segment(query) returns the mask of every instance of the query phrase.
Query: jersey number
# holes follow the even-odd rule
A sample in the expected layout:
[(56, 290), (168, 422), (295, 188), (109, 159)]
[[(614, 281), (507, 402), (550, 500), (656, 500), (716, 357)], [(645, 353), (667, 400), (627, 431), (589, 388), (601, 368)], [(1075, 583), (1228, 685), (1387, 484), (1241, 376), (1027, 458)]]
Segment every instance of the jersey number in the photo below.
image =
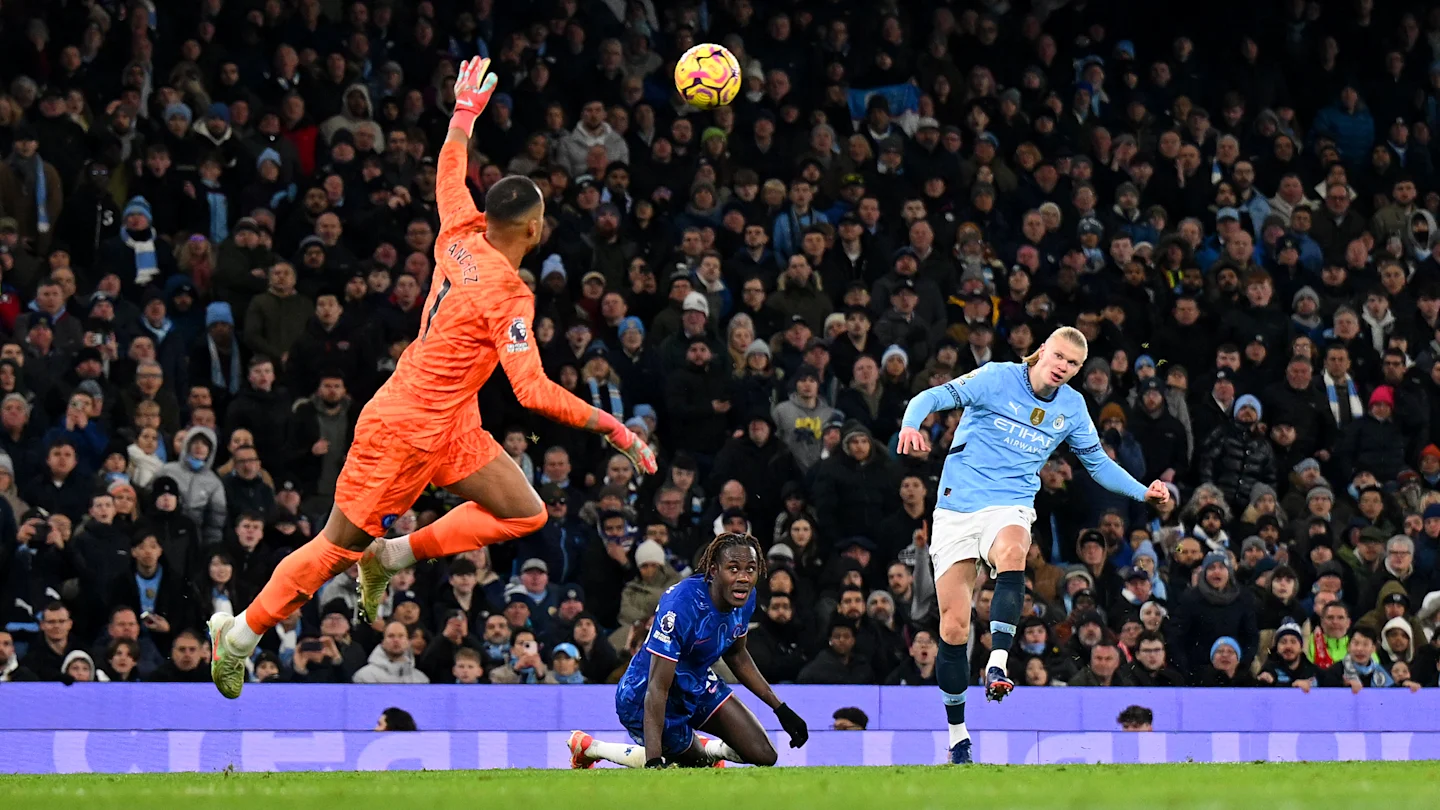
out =
[(427, 316), (426, 326), (420, 341), (424, 342), (442, 303), (452, 286), (449, 279), (445, 279)]

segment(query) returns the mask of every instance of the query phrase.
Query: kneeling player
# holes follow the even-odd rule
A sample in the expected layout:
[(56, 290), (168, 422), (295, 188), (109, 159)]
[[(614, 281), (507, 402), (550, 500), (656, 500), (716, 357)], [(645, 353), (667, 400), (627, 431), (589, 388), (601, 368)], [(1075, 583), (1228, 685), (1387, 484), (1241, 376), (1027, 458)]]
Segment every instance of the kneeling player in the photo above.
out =
[[(699, 573), (674, 585), (662, 595), (645, 649), (633, 658), (616, 691), (616, 712), (636, 744), (601, 742), (581, 730), (573, 732), (569, 741), (573, 768), (591, 768), (601, 759), (632, 768), (711, 767), (723, 761), (766, 766), (775, 765), (777, 754), (756, 716), (733, 696), (731, 689), (710, 667), (722, 656), (737, 679), (775, 712), (794, 749), (808, 740), (808, 727), (802, 718), (780, 701), (756, 667), (746, 647), (746, 636), (755, 606), (755, 582), (764, 579), (764, 557), (754, 537), (726, 532), (716, 537), (704, 551), (697, 566)], [(718, 738), (702, 742), (696, 731)]]

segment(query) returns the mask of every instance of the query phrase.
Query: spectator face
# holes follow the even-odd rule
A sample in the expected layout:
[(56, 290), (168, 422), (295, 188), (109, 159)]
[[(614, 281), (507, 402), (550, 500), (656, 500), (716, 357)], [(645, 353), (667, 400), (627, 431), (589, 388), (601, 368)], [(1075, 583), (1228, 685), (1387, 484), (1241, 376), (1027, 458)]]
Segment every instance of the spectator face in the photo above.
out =
[(258, 454), (253, 447), (244, 447), (235, 452), (233, 457), (237, 477), (247, 480), (253, 480), (259, 477), (261, 470)]
[(1222, 644), (1215, 651), (1211, 658), (1211, 664), (1217, 670), (1233, 677), (1239, 662), (1238, 656), (1235, 650), (1227, 644)]
[(247, 551), (254, 551), (263, 539), (264, 525), (261, 521), (249, 518), (243, 518), (236, 523), (235, 532), (239, 545)]
[(910, 647), (910, 654), (912, 659), (918, 667), (925, 667), (935, 663), (938, 652), (938, 644), (930, 632), (924, 630), (917, 632)]
[(779, 624), (787, 624), (793, 619), (793, 608), (788, 593), (777, 593), (772, 596), (767, 605), (766, 610), (767, 615), (772, 622)]
[[(703, 343), (697, 342), (691, 344), (687, 350), (687, 362), (694, 367), (703, 367), (708, 365), (711, 359), (712, 355), (708, 346)], [(699, 313), (687, 313), (686, 316), (687, 321), (691, 315), (699, 315)], [(703, 315), (699, 316), (703, 319)]]
[(1103, 629), (1100, 625), (1093, 622), (1089, 622), (1080, 626), (1077, 633), (1083, 646), (1088, 647), (1093, 647), (1103, 641), (1104, 633)]
[(533, 568), (521, 572), (521, 584), (529, 591), (533, 593), (539, 592), (545, 590), (548, 584), (548, 573), (537, 568)]
[[(153, 573), (158, 567), (163, 551), (157, 539), (153, 536), (146, 536), (140, 543), (131, 549), (131, 554), (138, 570), (143, 574)], [(113, 518), (113, 502), (111, 505)]]
[(1045, 686), (1049, 684), (1049, 675), (1041, 658), (1037, 657), (1033, 657), (1027, 660), (1025, 668), (1024, 679), (1025, 685), (1032, 686)]
[(855, 638), (853, 630), (849, 626), (839, 625), (832, 628), (829, 637), (829, 649), (844, 660), (849, 657), (855, 645)]
[(855, 591), (847, 591), (841, 597), (837, 610), (839, 614), (849, 619), (857, 619), (865, 613), (865, 601), (863, 595)]
[(1330, 604), (1324, 608), (1321, 620), (1322, 628), (1326, 636), (1332, 638), (1341, 638), (1349, 632), (1351, 623), (1348, 611), (1342, 604)]
[(495, 614), (487, 617), (484, 628), (484, 641), (489, 644), (496, 645), (508, 642), (510, 635), (509, 625), (504, 615)]
[(58, 479), (66, 478), (75, 468), (77, 463), (76, 454), (74, 448), (67, 445), (52, 447), (47, 456), (47, 465), (52, 475)]
[(1092, 566), (1099, 565), (1104, 562), (1105, 556), (1105, 546), (1101, 543), (1092, 541), (1083, 543), (1080, 549), (1080, 553), (1081, 561), (1087, 565)]
[(1205, 571), (1205, 578), (1208, 584), (1217, 590), (1223, 589), (1230, 583), (1230, 572), (1228, 566), (1217, 562), (1210, 565)]
[(201, 665), (203, 659), (201, 643), (191, 634), (187, 633), (176, 638), (172, 646), (171, 657), (177, 669), (184, 672), (192, 671)]
[(1352, 661), (1363, 665), (1370, 663), (1375, 651), (1375, 643), (1367, 636), (1356, 634), (1350, 638), (1347, 654)]
[(88, 660), (77, 658), (66, 667), (65, 674), (72, 678), (76, 682), (91, 682), (93, 679), (93, 668)]
[(272, 389), (275, 378), (274, 366), (267, 362), (253, 365), (249, 370), (247, 377), (250, 384), (258, 391), (266, 392)]
[(1091, 668), (1099, 678), (1111, 678), (1119, 667), (1120, 659), (1118, 651), (1115, 647), (1107, 645), (1098, 645), (1091, 649), (1090, 662)]
[(392, 660), (398, 660), (404, 656), (410, 646), (408, 629), (402, 624), (398, 622), (392, 622), (385, 627), (381, 645), (386, 656)]
[(140, 625), (134, 611), (127, 609), (117, 611), (112, 615), (107, 627), (107, 632), (111, 640), (138, 640), (140, 631)]
[(561, 451), (550, 451), (545, 454), (542, 465), (545, 476), (551, 481), (560, 482), (568, 479), (571, 469), (568, 453)]
[(1138, 659), (1143, 667), (1153, 672), (1163, 669), (1165, 665), (1165, 647), (1162, 641), (1151, 639), (1140, 641), (1137, 652)]

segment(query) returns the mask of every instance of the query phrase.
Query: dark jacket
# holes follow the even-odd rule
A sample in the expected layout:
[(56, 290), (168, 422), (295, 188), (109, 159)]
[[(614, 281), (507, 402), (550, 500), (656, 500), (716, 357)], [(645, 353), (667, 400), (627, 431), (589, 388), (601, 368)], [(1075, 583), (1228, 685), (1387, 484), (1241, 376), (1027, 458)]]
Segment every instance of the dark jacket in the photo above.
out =
[(762, 613), (757, 626), (748, 633), (746, 646), (759, 671), (770, 683), (788, 683), (797, 681), (805, 664), (805, 656), (802, 643), (803, 629), (794, 619), (784, 624), (778, 624)]
[(1140, 665), (1137, 661), (1130, 666), (1130, 679), (1135, 686), (1150, 687), (1161, 687), (1186, 686), (1186, 677), (1167, 663), (1165, 667), (1157, 671), (1151, 671)]
[[(169, 650), (174, 634), (186, 629), (195, 629), (200, 623), (200, 616), (184, 577), (169, 568), (162, 562), (160, 567), (161, 575), (158, 591), (154, 597), (154, 613), (165, 618), (170, 625), (170, 631), (165, 633), (149, 632), (157, 648), (164, 650)], [(141, 595), (138, 588), (133, 562), (129, 569), (117, 575), (110, 586), (111, 600), (107, 607), (111, 609), (123, 605), (133, 608), (137, 616), (141, 615)]]
[(1273, 486), (1276, 480), (1272, 447), (1264, 434), (1256, 431), (1253, 426), (1233, 420), (1214, 429), (1205, 440), (1202, 447), (1200, 481), (1214, 483), (1225, 493), (1233, 508), (1248, 502), (1249, 493), (1256, 483), (1263, 483)]
[(885, 444), (898, 432), (908, 399), (906, 393), (898, 388), (879, 383), (879, 395), (872, 410), (870, 400), (859, 390), (851, 386), (844, 387), (836, 397), (835, 406), (848, 419), (856, 420), (866, 427), (881, 444)]
[(858, 653), (852, 653), (848, 663), (827, 647), (800, 671), (797, 682), (803, 684), (853, 684), (857, 685), (874, 683), (874, 673), (869, 659)]
[(1163, 407), (1154, 417), (1139, 407), (1127, 427), (1142, 449), (1146, 468), (1141, 480), (1155, 480), (1167, 469), (1173, 469), (1178, 476), (1183, 476), (1189, 466), (1189, 443), (1184, 425)]
[(1221, 636), (1230, 636), (1241, 643), (1241, 668), (1248, 668), (1256, 653), (1259, 637), (1255, 605), (1251, 591), (1240, 587), (1233, 577), (1225, 592), (1216, 593), (1204, 580), (1202, 572), (1202, 580), (1197, 586), (1188, 589), (1175, 602), (1168, 629), (1169, 653), (1174, 667), (1195, 677), (1209, 663), (1211, 645)]
[[(1372, 471), (1380, 482), (1392, 481), (1406, 465), (1408, 440), (1394, 420), (1381, 421), (1367, 413), (1349, 424), (1341, 433), (1335, 447), (1336, 480), (1350, 481), (1356, 469), (1364, 469)], [(1410, 437), (1423, 441), (1420, 437)]]
[(224, 425), (224, 435), (228, 435), (238, 428), (248, 429), (254, 435), (255, 445), (263, 466), (272, 469), (283, 469), (286, 458), (286, 427), (290, 412), (290, 399), (283, 388), (274, 388), (270, 391), (260, 391), (247, 384), (241, 390), (227, 408)]
[(813, 503), (820, 518), (822, 535), (834, 539), (856, 535), (875, 538), (884, 519), (899, 507), (899, 478), (896, 466), (883, 449), (872, 441), (870, 456), (865, 462), (859, 462), (845, 452), (832, 456), (816, 465), (816, 476), (813, 491)]
[(684, 450), (708, 456), (716, 454), (724, 444), (729, 415), (716, 412), (712, 404), (714, 400), (730, 401), (728, 381), (717, 377), (707, 368), (699, 368), (686, 364), (669, 375), (665, 391), (665, 403), (668, 415), (669, 433), (666, 444), (672, 450)]
[(764, 418), (771, 426), (771, 435), (764, 444), (757, 446), (747, 434), (729, 440), (717, 455), (710, 477), (705, 485), (707, 492), (718, 492), (728, 480), (737, 480), (744, 485), (747, 495), (747, 511), (762, 521), (767, 515), (772, 519), (784, 505), (780, 500), (780, 491), (786, 479), (780, 473), (776, 460), (783, 447), (774, 433), (774, 426), (767, 413), (753, 414), (748, 418)]

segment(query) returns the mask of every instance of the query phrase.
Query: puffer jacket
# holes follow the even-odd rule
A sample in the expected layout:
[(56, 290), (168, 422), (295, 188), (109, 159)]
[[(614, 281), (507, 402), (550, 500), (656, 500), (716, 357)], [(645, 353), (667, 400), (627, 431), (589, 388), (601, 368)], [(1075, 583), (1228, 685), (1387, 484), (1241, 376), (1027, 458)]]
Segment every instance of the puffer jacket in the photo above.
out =
[[(179, 460), (161, 466), (160, 474), (174, 479), (179, 486), (182, 512), (201, 528), (203, 546), (222, 543), (227, 517), (227, 501), (223, 483), (212, 469), (217, 441), (214, 431), (209, 428), (196, 426), (185, 433), (183, 454)], [(211, 452), (198, 469), (192, 469), (189, 445), (197, 436), (205, 438), (211, 445)]]
[(1214, 429), (1202, 445), (1201, 480), (1216, 485), (1222, 490), (1233, 509), (1244, 505), (1252, 488), (1258, 483), (1274, 486), (1276, 482), (1273, 449), (1263, 434), (1255, 432), (1252, 427), (1233, 420)]

